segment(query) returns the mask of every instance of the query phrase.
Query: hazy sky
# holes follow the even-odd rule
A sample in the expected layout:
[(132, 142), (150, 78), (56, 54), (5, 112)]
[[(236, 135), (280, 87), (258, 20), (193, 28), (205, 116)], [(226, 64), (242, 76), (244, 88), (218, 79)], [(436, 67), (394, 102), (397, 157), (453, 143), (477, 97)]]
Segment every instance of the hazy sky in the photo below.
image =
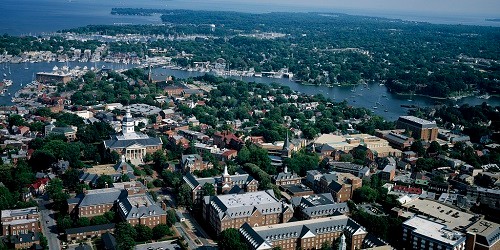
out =
[[(349, 9), (388, 11), (417, 12), (439, 13), (448, 14), (486, 14), (500, 17), (500, 0), (258, 0), (248, 1), (244, 0), (241, 2), (258, 2), (264, 4), (266, 3), (274, 5), (278, 4), (291, 5), (296, 5), (314, 7), (336, 8)], [(233, 3), (242, 0), (232, 0)]]

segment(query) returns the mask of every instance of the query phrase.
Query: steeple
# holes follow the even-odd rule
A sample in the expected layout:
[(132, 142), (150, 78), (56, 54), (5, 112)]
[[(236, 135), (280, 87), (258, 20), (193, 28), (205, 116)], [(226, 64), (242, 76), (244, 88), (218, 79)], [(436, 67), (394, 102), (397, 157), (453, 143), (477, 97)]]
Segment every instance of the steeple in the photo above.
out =
[(226, 184), (231, 182), (231, 178), (228, 172), (227, 165), (224, 168), (224, 170), (222, 176), (223, 184)]
[(290, 147), (289, 134), (287, 129), (286, 139), (283, 145), (283, 150), (289, 151), (290, 149)]
[(338, 250), (346, 250), (346, 241), (345, 241), (346, 239), (343, 233), (340, 239), (340, 242), (338, 246)]

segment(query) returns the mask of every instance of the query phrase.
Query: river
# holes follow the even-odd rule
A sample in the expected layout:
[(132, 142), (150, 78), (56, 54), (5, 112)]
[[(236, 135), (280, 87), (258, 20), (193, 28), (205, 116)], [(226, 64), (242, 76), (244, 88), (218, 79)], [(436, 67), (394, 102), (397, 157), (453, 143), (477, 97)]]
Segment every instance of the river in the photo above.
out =
[[(403, 96), (390, 93), (386, 87), (378, 84), (369, 84), (366, 86), (358, 86), (355, 88), (347, 86), (333, 86), (335, 87), (305, 85), (283, 78), (278, 79), (262, 77), (233, 77), (236, 79), (248, 82), (269, 83), (278, 83), (298, 92), (312, 95), (319, 94), (338, 102), (345, 100), (353, 106), (366, 108), (372, 110), (374, 114), (382, 116), (387, 120), (396, 120), (399, 116), (407, 114), (407, 109), (400, 106), (402, 105), (414, 105), (422, 107), (434, 105), (435, 100), (431, 98), (419, 96)], [(11, 96), (0, 96), (0, 105), (12, 105), (11, 98), (22, 86), (32, 81), (36, 72), (51, 72), (54, 66), (63, 67), (66, 63), (53, 62), (49, 63), (45, 62), (41, 63), (17, 64), (4, 65), (0, 66), (0, 74), (6, 73), (7, 79), (11, 79), (14, 83), (8, 90)], [(177, 78), (186, 78), (204, 75), (202, 72), (177, 70), (171, 69), (156, 68), (152, 70), (154, 79), (166, 79), (167, 76), (173, 76)], [(101, 68), (103, 67), (114, 69), (124, 69), (133, 67), (137, 65), (116, 64), (100, 62), (95, 63), (89, 62), (85, 63), (75, 62), (71, 62), (67, 64), (71, 68), (78, 66), (83, 68), (84, 66)], [(474, 97), (468, 97), (458, 100), (456, 104), (461, 105), (466, 103), (470, 105), (478, 105), (485, 102), (493, 106), (500, 106), (500, 97), (493, 96), (487, 100)], [(11, 75), (8, 74), (8, 67), (10, 67)], [(27, 65), (28, 69), (24, 69)]]

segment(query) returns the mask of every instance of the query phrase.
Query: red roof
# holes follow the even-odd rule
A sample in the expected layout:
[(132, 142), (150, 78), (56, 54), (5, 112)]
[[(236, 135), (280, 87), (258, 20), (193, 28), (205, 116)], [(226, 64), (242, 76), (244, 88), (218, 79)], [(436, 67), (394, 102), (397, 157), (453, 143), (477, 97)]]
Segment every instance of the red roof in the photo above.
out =
[(393, 190), (410, 194), (422, 194), (422, 189), (420, 188), (409, 187), (403, 186), (394, 186)]
[(42, 178), (44, 179), (40, 179), (36, 181), (36, 182), (31, 185), (31, 187), (35, 188), (33, 189), (38, 189), (42, 184), (45, 185), (49, 182), (49, 179), (47, 178)]

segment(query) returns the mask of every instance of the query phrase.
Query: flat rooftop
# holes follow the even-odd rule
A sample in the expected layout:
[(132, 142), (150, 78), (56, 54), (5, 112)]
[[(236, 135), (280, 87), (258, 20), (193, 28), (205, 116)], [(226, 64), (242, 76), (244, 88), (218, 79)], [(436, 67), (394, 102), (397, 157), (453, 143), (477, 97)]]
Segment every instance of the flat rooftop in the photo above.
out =
[(406, 225), (415, 228), (413, 231), (414, 233), (431, 238), (438, 241), (449, 244), (453, 246), (458, 244), (465, 240), (465, 235), (457, 231), (447, 229), (446, 225), (435, 222), (422, 217), (416, 216), (404, 222), (403, 225)]
[(37, 207), (31, 207), (22, 209), (6, 210), (2, 210), (1, 213), (1, 218), (11, 217), (24, 216), (28, 215), (29, 214), (37, 214), (38, 212), (38, 211)]
[(257, 227), (253, 227), (253, 230), (256, 232), (279, 229), (297, 226), (303, 226), (303, 225), (319, 223), (326, 222), (332, 222), (336, 221), (349, 219), (350, 218), (345, 215), (337, 215), (337, 216), (318, 218), (305, 221), (298, 221), (283, 223)]
[(101, 175), (108, 175), (117, 174), (117, 172), (114, 168), (114, 165), (116, 164), (108, 164), (104, 165), (98, 165), (94, 166), (91, 168), (86, 168), (85, 171), (87, 173)]
[(403, 205), (405, 207), (409, 209), (417, 214), (422, 214), (426, 216), (439, 219), (436, 221), (442, 223), (449, 228), (454, 229), (460, 227), (465, 227), (469, 225), (473, 220), (475, 216), (469, 213), (463, 212), (452, 207), (439, 203), (435, 201), (429, 200), (416, 199)]
[(415, 123), (422, 126), (437, 126), (435, 121), (430, 121), (413, 116), (400, 116), (398, 120), (408, 121), (414, 123)]
[(139, 195), (137, 196), (130, 196), (127, 198), (131, 205), (137, 207), (145, 206), (148, 207), (153, 205), (153, 204), (149, 198), (145, 195)]
[(233, 207), (253, 206), (265, 204), (272, 204), (280, 201), (265, 191), (259, 191), (257, 192), (252, 192), (241, 194), (237, 194), (223, 195), (215, 196), (227, 207)]
[(477, 233), (475, 234), (484, 235), (489, 235), (493, 233), (499, 229), (500, 228), (500, 224), (499, 224), (489, 221), (481, 219), (481, 220), (478, 221), (470, 226), (467, 230), (467, 231)]

